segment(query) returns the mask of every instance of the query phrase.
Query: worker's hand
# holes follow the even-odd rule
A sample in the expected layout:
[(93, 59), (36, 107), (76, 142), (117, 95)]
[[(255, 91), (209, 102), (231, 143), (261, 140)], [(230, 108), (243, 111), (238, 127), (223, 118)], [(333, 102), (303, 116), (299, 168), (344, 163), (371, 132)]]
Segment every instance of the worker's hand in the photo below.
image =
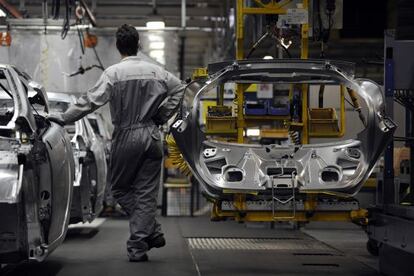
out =
[(47, 119), (52, 122), (54, 122), (58, 124), (63, 127), (65, 124), (65, 123), (61, 114), (51, 114), (47, 116)]

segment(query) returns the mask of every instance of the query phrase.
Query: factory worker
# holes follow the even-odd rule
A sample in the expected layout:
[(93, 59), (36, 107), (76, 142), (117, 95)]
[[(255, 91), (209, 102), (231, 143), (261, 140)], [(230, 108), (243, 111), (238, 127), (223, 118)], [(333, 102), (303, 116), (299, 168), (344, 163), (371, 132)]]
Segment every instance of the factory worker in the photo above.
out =
[(130, 261), (135, 262), (148, 261), (146, 252), (152, 248), (158, 248), (165, 245), (165, 240), (160, 225), (155, 218), (157, 206), (156, 202), (159, 186), (163, 152), (162, 143), (158, 126), (164, 124), (177, 110), (184, 92), (184, 87), (180, 80), (162, 68), (137, 57), (139, 45), (139, 34), (133, 26), (123, 25), (116, 31), (116, 45), (122, 57), (121, 61), (105, 70), (95, 85), (63, 114), (50, 116), (49, 119), (63, 124), (73, 122), (92, 112), (109, 101), (114, 129), (110, 160), (111, 179), (113, 195), (129, 216), (130, 236), (127, 242), (127, 253)]

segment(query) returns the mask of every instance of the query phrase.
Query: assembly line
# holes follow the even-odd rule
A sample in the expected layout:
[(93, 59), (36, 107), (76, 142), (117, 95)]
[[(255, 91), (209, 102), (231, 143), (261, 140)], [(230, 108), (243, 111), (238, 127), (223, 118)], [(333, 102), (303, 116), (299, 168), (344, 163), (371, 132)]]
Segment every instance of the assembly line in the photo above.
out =
[(132, 1), (90, 0), (71, 1), (9, 0), (0, 2), (0, 275), (331, 275), (411, 275), (414, 268), (414, 171), (412, 167), (414, 155), (414, 57), (414, 5), (408, 0), (388, 1), (314, 0), (173, 0)]

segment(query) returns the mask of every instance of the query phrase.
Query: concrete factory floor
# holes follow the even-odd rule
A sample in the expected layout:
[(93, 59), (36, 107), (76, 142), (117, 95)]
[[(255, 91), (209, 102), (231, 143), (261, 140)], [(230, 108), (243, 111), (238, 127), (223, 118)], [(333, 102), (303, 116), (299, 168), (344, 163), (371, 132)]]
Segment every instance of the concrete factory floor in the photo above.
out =
[(128, 263), (125, 251), (125, 242), (128, 236), (128, 222), (124, 219), (100, 219), (91, 227), (86, 226), (71, 229), (65, 242), (43, 263), (22, 264), (17, 266), (8, 266), (2, 269), (1, 275), (28, 275), (32, 276), (59, 275), (117, 276), (136, 275), (243, 275), (377, 275), (377, 260), (366, 252), (365, 247), (366, 237), (363, 231), (350, 225), (341, 225), (334, 227), (321, 224), (311, 224), (301, 231), (287, 229), (277, 224), (277, 229), (266, 228), (261, 225), (243, 225), (232, 221), (224, 222), (210, 222), (207, 217), (187, 218), (160, 218), (167, 240), (167, 246), (161, 249), (154, 249), (149, 253), (150, 261), (146, 263)]

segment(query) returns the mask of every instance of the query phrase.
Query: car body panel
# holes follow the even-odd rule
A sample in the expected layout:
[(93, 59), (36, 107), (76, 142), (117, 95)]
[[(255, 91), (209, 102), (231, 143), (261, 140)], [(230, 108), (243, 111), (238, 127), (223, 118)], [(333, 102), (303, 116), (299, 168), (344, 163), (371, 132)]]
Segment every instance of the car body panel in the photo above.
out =
[[(37, 84), (11, 66), (7, 65), (0, 65), (3, 86), (7, 83), (7, 87), (2, 87), (0, 95), (1, 106), (13, 100), (13, 117), (9, 116), (10, 112), (1, 112), (0, 116), (10, 120), (0, 126), (0, 219), (0, 263), (17, 262), (27, 259), (41, 261), (59, 245), (63, 242), (66, 234), (72, 195), (72, 185), (74, 177), (74, 168), (73, 155), (69, 137), (60, 125), (50, 122), (44, 117), (47, 113), (47, 99), (42, 94), (44, 90)], [(41, 102), (45, 113), (41, 115), (30, 105)], [(34, 98), (30, 98), (29, 91), (36, 87)]]
[(111, 144), (112, 136), (110, 131), (105, 123), (105, 121), (102, 115), (103, 114), (97, 113), (99, 112), (96, 112), (89, 114), (86, 116), (88, 120), (96, 135), (101, 136), (102, 140), (105, 145), (105, 151), (108, 165), (111, 146)]
[[(279, 188), (294, 188), (302, 192), (323, 192), (346, 196), (356, 194), (369, 176), (386, 145), (392, 138), (396, 125), (384, 113), (384, 101), (381, 89), (377, 84), (365, 79), (354, 79), (350, 64), (318, 60), (279, 60), (275, 61), (248, 60), (218, 65), (218, 69), (210, 76), (193, 100), (191, 112), (173, 124), (172, 133), (192, 172), (212, 197), (220, 197), (227, 192), (255, 193), (268, 191)], [(368, 122), (366, 128), (354, 139), (332, 143), (281, 146), (277, 145), (257, 145), (235, 144), (209, 140), (201, 129), (198, 120), (200, 113), (200, 100), (203, 94), (226, 82), (246, 83), (319, 84), (343, 85), (355, 91), (365, 103), (368, 108)]]
[(89, 120), (87, 118), (83, 118), (83, 123), (88, 134), (90, 138), (90, 150), (93, 152), (95, 161), (96, 167), (98, 171), (97, 175), (96, 192), (96, 197), (94, 209), (96, 214), (99, 215), (102, 210), (105, 191), (106, 186), (107, 182), (107, 160), (106, 162), (107, 157), (105, 149), (106, 149), (106, 145), (104, 141), (94, 130), (90, 124)]
[[(55, 212), (52, 212), (52, 220), (56, 222), (52, 226), (49, 231), (48, 239), (53, 245), (57, 241), (62, 238), (63, 232), (67, 227), (69, 221), (72, 190), (66, 183), (74, 180), (73, 179), (72, 173), (66, 170), (68, 163), (73, 163), (73, 155), (67, 135), (63, 128), (59, 127), (49, 129), (44, 135), (42, 141), (46, 144), (52, 175), (52, 179), (66, 179), (66, 181), (62, 181), (65, 185), (59, 184), (53, 186), (53, 194), (59, 194), (59, 197), (52, 197), (52, 208)], [(62, 155), (68, 157), (63, 159)], [(66, 204), (62, 204), (62, 202), (66, 202)]]
[[(107, 167), (104, 141), (95, 133), (87, 118), (82, 118), (74, 123), (64, 126), (71, 137), (71, 141), (74, 153), (76, 171), (74, 185), (74, 196), (71, 214), (71, 223), (91, 221), (102, 211), (103, 206), (103, 202), (107, 179)], [(67, 94), (48, 92), (51, 112), (64, 112), (70, 104), (74, 103), (77, 100), (72, 96)]]

